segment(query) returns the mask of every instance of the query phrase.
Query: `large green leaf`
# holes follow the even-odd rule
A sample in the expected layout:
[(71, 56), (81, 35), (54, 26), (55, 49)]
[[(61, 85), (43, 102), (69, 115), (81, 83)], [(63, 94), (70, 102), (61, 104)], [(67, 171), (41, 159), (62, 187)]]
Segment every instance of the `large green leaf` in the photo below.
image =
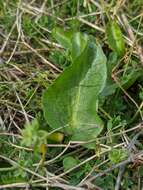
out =
[(43, 102), (44, 116), (51, 128), (56, 129), (63, 127), (62, 131), (63, 131), (67, 134), (73, 135), (73, 139), (84, 140), (89, 140), (96, 137), (101, 131), (103, 126), (101, 120), (97, 114), (97, 107), (98, 97), (105, 85), (106, 79), (106, 58), (100, 46), (97, 46), (92, 38), (88, 42), (86, 47), (82, 54), (77, 58), (71, 66), (69, 66), (43, 94)]

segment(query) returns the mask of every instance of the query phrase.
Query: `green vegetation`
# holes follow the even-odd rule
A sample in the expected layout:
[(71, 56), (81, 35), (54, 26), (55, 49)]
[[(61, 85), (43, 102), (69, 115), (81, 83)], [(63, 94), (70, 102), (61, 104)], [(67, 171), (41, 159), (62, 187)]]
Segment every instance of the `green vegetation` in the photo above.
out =
[(7, 189), (58, 190), (62, 189), (73, 190), (99, 189), (104, 190), (141, 190), (143, 186), (143, 146), (142, 141), (143, 129), (143, 49), (141, 45), (143, 41), (143, 16), (142, 12), (143, 6), (142, 0), (121, 1), (109, 0), (67, 0), (63, 1), (57, 0), (16, 0), (4, 1), (0, 0), (0, 189)]

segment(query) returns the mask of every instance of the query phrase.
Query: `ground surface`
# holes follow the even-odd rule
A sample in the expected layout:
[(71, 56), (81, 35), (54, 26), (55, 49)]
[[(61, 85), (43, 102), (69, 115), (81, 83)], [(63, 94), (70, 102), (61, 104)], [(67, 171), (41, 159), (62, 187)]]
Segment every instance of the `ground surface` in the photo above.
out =
[[(68, 190), (99, 189), (105, 190), (122, 189), (140, 190), (143, 186), (143, 169), (142, 165), (143, 147), (142, 142), (143, 98), (143, 4), (142, 0), (75, 0), (10, 0), (0, 0), (0, 189), (30, 189), (34, 190), (39, 189), (51, 189), (55, 190), (64, 189)], [(70, 52), (63, 45), (61, 39), (66, 38), (64, 31), (69, 31), (73, 34), (79, 32), (91, 35), (102, 48), (107, 58), (107, 81), (104, 89), (102, 93), (99, 97), (98, 114), (104, 123), (104, 127), (102, 131), (94, 141), (96, 146), (91, 150), (83, 146), (78, 142), (69, 143), (70, 137), (66, 134), (61, 134), (59, 142), (56, 139), (45, 142), (45, 134), (51, 129), (48, 125), (43, 115), (43, 106), (41, 100), (43, 93), (64, 70), (72, 64)], [(55, 28), (60, 28), (63, 32), (60, 40), (56, 38), (53, 32)], [(23, 130), (28, 125), (29, 131), (23, 132)], [(35, 123), (25, 124), (32, 121), (36, 117)], [(23, 138), (23, 133), (26, 134)]]

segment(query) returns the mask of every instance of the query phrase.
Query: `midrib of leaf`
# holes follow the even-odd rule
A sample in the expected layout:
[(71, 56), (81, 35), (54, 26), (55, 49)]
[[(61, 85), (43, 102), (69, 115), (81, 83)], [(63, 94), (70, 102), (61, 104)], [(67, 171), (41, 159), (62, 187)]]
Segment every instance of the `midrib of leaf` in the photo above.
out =
[(113, 37), (116, 42), (117, 40), (116, 35), (116, 31), (114, 30), (114, 26), (112, 24), (111, 26), (113, 34)]
[[(121, 41), (122, 40), (119, 40), (120, 35), (121, 36), (119, 31), (115, 30), (114, 25), (112, 25), (113, 39), (114, 37), (115, 42), (119, 42), (117, 43), (116, 44), (118, 49), (120, 49)], [(115, 26), (116, 28), (116, 25)]]
[(78, 108), (81, 106), (79, 105), (81, 94), (81, 88), (83, 88), (83, 85), (81, 85), (85, 82), (83, 81), (86, 80), (86, 76), (88, 76), (88, 74), (90, 70), (90, 68), (84, 75), (83, 77), (82, 75), (82, 79), (77, 87), (78, 89), (75, 97), (74, 98), (73, 102), (74, 101), (73, 107), (71, 103), (72, 108), (72, 112), (70, 124), (73, 129), (76, 128), (80, 127), (77, 125), (79, 124), (78, 121), (77, 116), (78, 118)]
[(81, 90), (81, 86), (79, 83), (78, 88), (78, 90), (76, 94), (76, 96), (74, 101), (74, 105), (72, 109), (72, 111), (71, 122), (70, 122), (72, 127), (75, 128), (78, 122), (77, 121), (77, 114), (78, 116), (77, 112), (78, 114), (78, 110), (80, 99)]
[(78, 124), (81, 124), (79, 123), (78, 122), (78, 118), (77, 120), (78, 116), (78, 110), (80, 109), (77, 109), (81, 106), (79, 105), (81, 94), (81, 88), (83, 88), (84, 81), (86, 81), (86, 77), (89, 75), (90, 71), (90, 68), (85, 74), (83, 77), (83, 78), (80, 82), (77, 88), (78, 88), (76, 95), (73, 101), (74, 101), (74, 103), (72, 107), (72, 114), (70, 123), (72, 128), (78, 128)]

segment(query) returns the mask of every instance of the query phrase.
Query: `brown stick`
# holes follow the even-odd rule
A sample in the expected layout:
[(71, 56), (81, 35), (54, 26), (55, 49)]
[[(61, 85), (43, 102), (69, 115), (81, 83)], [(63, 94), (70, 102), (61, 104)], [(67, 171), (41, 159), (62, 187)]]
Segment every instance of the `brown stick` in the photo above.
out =
[(143, 48), (139, 45), (133, 32), (130, 25), (129, 24), (129, 23), (125, 15), (123, 13), (121, 16), (122, 19), (128, 34), (130, 39), (131, 39), (133, 43), (132, 46), (135, 45), (136, 47), (137, 53), (140, 59), (142, 65), (143, 67)]

